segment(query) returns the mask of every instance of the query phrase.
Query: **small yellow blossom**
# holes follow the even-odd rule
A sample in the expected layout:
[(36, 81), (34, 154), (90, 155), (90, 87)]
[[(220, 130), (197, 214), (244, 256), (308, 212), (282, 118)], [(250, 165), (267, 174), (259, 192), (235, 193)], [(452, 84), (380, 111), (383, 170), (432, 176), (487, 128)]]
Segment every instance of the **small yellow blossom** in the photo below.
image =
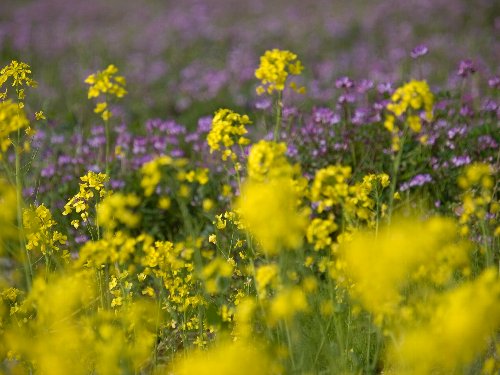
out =
[[(265, 53), (260, 59), (260, 66), (255, 72), (255, 77), (261, 81), (261, 85), (257, 86), (257, 95), (266, 92), (271, 95), (274, 91), (282, 92), (285, 88), (286, 81), (289, 75), (300, 75), (300, 74), (304, 68), (302, 64), (298, 59), (296, 54), (285, 50), (274, 49), (265, 52)], [(298, 87), (294, 82), (289, 86), (296, 91), (300, 92), (304, 92), (305, 88)]]

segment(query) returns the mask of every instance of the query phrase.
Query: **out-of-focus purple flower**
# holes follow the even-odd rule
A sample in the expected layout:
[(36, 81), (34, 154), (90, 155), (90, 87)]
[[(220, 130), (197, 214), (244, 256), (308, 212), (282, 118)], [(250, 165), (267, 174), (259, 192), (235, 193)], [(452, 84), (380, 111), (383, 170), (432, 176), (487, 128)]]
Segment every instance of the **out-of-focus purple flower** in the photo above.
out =
[(426, 55), (428, 53), (428, 49), (426, 45), (425, 45), (422, 44), (417, 46), (411, 50), (410, 55), (413, 59)]
[(290, 143), (287, 146), (287, 155), (292, 158), (298, 155), (298, 150), (295, 145), (294, 145)]
[(400, 186), (400, 191), (405, 191), (413, 187), (420, 186), (422, 186), (433, 181), (432, 177), (428, 174), (419, 174), (415, 176), (411, 179), (411, 180), (404, 183)]
[(479, 139), (477, 140), (479, 148), (482, 150), (489, 149), (487, 148), (496, 149), (498, 148), (498, 143), (489, 135), (483, 135), (477, 138)]
[(60, 166), (67, 164), (73, 163), (72, 162), (72, 158), (68, 155), (61, 155), (58, 157), (57, 164)]
[(198, 121), (197, 130), (202, 133), (210, 131), (212, 126), (212, 116), (203, 116), (205, 117), (201, 117)]
[(261, 98), (263, 99), (259, 99), (255, 104), (255, 108), (257, 109), (264, 110), (269, 109), (272, 105), (272, 101), (268, 98)]
[(340, 116), (332, 111), (331, 109), (323, 107), (319, 107), (321, 108), (313, 108), (312, 115), (312, 117), (315, 122), (324, 124), (331, 125), (338, 123), (340, 120)]
[(451, 160), (452, 164), (456, 167), (461, 167), (459, 166), (467, 165), (471, 163), (471, 159), (469, 156), (465, 155), (463, 156), (454, 156)]
[(494, 76), (488, 80), (488, 83), (489, 87), (496, 89), (500, 89), (500, 77), (498, 76)]
[(456, 135), (460, 135), (461, 136), (465, 134), (467, 129), (466, 128), (465, 126), (457, 126), (448, 130), (447, 133), (449, 139), (453, 139)]
[(179, 149), (175, 149), (171, 151), (171, 156), (175, 158), (180, 158), (185, 156), (185, 154), (183, 150)]
[(81, 244), (85, 243), (89, 240), (87, 236), (82, 234), (80, 235), (79, 235), (75, 237), (75, 241), (77, 244)]
[(286, 119), (298, 116), (298, 110), (296, 107), (292, 106), (288, 106), (283, 109), (283, 118)]
[(360, 80), (356, 86), (356, 89), (358, 93), (362, 94), (374, 87), (373, 81), (365, 79)]
[(461, 107), (459, 114), (460, 113), (461, 116), (466, 117), (472, 117), (474, 116), (474, 112), (472, 108), (469, 105), (465, 104)]
[(354, 83), (349, 77), (345, 76), (336, 80), (335, 86), (338, 88), (342, 88), (347, 89), (354, 87)]
[(390, 82), (385, 82), (383, 83), (379, 83), (377, 86), (377, 90), (380, 94), (389, 93), (389, 94), (392, 93), (393, 90), (392, 85)]
[(51, 143), (54, 144), (61, 144), (65, 142), (65, 136), (63, 135), (53, 135), (51, 138)]
[(467, 59), (465, 60), (460, 61), (458, 70), (457, 75), (463, 78), (465, 78), (474, 73), (477, 71), (476, 67), (471, 59)]
[(99, 135), (89, 138), (88, 143), (90, 146), (96, 148), (105, 144), (106, 143), (106, 139), (105, 136), (101, 135)]
[(125, 182), (121, 180), (112, 179), (110, 182), (110, 185), (113, 190), (117, 190), (121, 189), (125, 186)]
[(488, 112), (492, 112), (496, 111), (499, 107), (498, 103), (497, 103), (491, 98), (485, 98), (483, 101), (481, 108), (483, 111)]
[(340, 96), (337, 101), (339, 103), (337, 104), (354, 103), (355, 101), (355, 95), (350, 93), (345, 93), (347, 94), (340, 95)]
[(356, 125), (360, 125), (365, 124), (370, 121), (369, 120), (369, 110), (365, 108), (356, 108), (354, 114), (352, 118), (352, 123)]
[(55, 169), (54, 165), (49, 165), (41, 170), (41, 176), (44, 177), (52, 177), (55, 173)]

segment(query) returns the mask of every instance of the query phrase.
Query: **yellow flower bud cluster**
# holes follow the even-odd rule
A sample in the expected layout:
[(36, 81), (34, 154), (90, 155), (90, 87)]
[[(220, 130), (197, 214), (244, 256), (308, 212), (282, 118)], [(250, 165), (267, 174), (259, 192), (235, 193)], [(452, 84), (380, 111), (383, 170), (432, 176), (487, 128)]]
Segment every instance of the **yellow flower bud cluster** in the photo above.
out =
[(317, 171), (311, 187), (310, 193), (312, 202), (317, 204), (317, 212), (320, 214), (326, 210), (338, 205), (342, 206), (344, 218), (352, 222), (360, 220), (372, 225), (375, 214), (374, 210), (375, 206), (375, 202), (372, 195), (375, 190), (381, 191), (389, 185), (389, 177), (386, 173), (378, 174), (371, 174), (364, 176), (362, 182), (351, 183), (351, 167), (347, 166), (336, 165), (324, 168)]
[[(493, 201), (493, 190), (495, 185), (493, 167), (487, 164), (481, 163), (475, 163), (466, 167), (463, 173), (458, 179), (458, 185), (463, 191), (459, 222), (461, 225), (461, 231), (463, 235), (468, 234), (473, 225), (480, 221), (487, 220), (487, 214), (490, 214), (494, 223), (494, 218), (500, 211), (500, 206), (498, 201)], [(495, 235), (500, 235), (500, 231), (498, 223), (495, 230)]]
[(301, 246), (308, 222), (308, 211), (298, 207), (298, 195), (290, 178), (278, 178), (264, 183), (252, 181), (248, 181), (242, 188), (241, 195), (236, 204), (236, 209), (240, 214), (244, 225), (257, 239), (260, 243), (264, 252), (269, 255), (275, 255), (284, 249), (295, 249)]
[(144, 196), (148, 197), (152, 195), (157, 187), (161, 181), (162, 175), (161, 167), (170, 166), (176, 168), (184, 167), (188, 161), (185, 159), (173, 159), (172, 157), (165, 155), (157, 157), (150, 161), (143, 164), (141, 168), (141, 173), (142, 177), (141, 182), (141, 186), (144, 190)]
[(13, 133), (17, 138), (17, 132), (22, 129), (29, 130), (29, 122), (23, 109), (19, 108), (19, 106), (8, 99), (7, 101), (0, 102), (0, 160), (2, 159), (3, 155), (13, 143), (11, 137)]
[(16, 225), (16, 213), (17, 201), (16, 192), (15, 188), (6, 183), (3, 179), (0, 179), (0, 205), (2, 208), (0, 211), (0, 228), (3, 228), (0, 232), (0, 254), (3, 254), (3, 247), (7, 240), (15, 238), (17, 230)]
[(32, 251), (38, 250), (44, 255), (50, 255), (60, 250), (60, 245), (66, 245), (67, 237), (58, 231), (53, 229), (57, 223), (53, 219), (50, 211), (42, 204), (41, 206), (28, 208), (23, 211), (23, 224), (27, 240), (26, 249)]
[(354, 285), (352, 295), (359, 299), (364, 306), (375, 315), (378, 323), (382, 323), (382, 319), (398, 316), (405, 303), (410, 303), (411, 297), (402, 298), (411, 293), (418, 293), (418, 290), (411, 291), (406, 288), (413, 283), (426, 286), (429, 290), (439, 290), (450, 283), (457, 274), (465, 274), (469, 268), (468, 246), (463, 242), (459, 241), (457, 227), (453, 220), (438, 217), (434, 217), (425, 221), (413, 220), (400, 221), (382, 230), (377, 234), (368, 232), (357, 232), (351, 242), (341, 244), (339, 252), (347, 277)]
[[(0, 89), (9, 79), (12, 79), (12, 84), (11, 86), (16, 88), (17, 98), (19, 101), (19, 107), (22, 108), (24, 107), (23, 101), (25, 96), (23, 86), (30, 87), (37, 87), (37, 82), (31, 78), (31, 69), (29, 65), (23, 62), (19, 62), (14, 60), (11, 63), (0, 70)], [(4, 100), (7, 98), (8, 90), (7, 87), (4, 92), (0, 92), (0, 100)]]
[(248, 176), (253, 180), (262, 182), (263, 181), (279, 177), (293, 176), (293, 168), (288, 161), (286, 155), (287, 147), (285, 143), (279, 143), (262, 140), (255, 144), (254, 144), (250, 150), (248, 158)]
[[(298, 59), (296, 54), (285, 50), (274, 49), (265, 52), (265, 53), (260, 59), (260, 64), (258, 68), (255, 72), (255, 77), (260, 80), (262, 84), (257, 87), (257, 94), (261, 95), (266, 92), (271, 95), (274, 91), (282, 92), (285, 88), (286, 81), (289, 75), (300, 75), (300, 74), (304, 68), (302, 64)], [(290, 86), (292, 89), (300, 93), (306, 92), (304, 87), (297, 87), (293, 81)]]
[[(489, 342), (496, 343), (495, 335), (500, 325), (500, 284), (497, 273), (494, 269), (486, 269), (477, 279), (464, 283), (456, 288), (443, 294), (434, 309), (432, 316), (427, 321), (412, 325), (402, 332), (400, 344), (392, 347), (388, 354), (389, 362), (392, 362), (392, 370), (399, 374), (465, 373), (457, 369), (470, 368), (471, 361), (487, 349)], [(487, 375), (499, 372), (480, 372)], [(494, 363), (490, 362), (489, 367), (494, 367)]]
[(107, 196), (99, 205), (97, 211), (97, 220), (100, 225), (113, 231), (119, 224), (122, 224), (129, 228), (134, 228), (140, 223), (140, 214), (133, 211), (140, 203), (140, 199), (137, 195), (133, 194), (114, 193)]
[(127, 93), (125, 88), (126, 82), (125, 78), (115, 74), (118, 73), (118, 68), (114, 65), (110, 64), (105, 70), (97, 72), (88, 76), (84, 82), (90, 85), (88, 92), (88, 98), (98, 98), (101, 94), (105, 95), (104, 101), (97, 103), (94, 112), (100, 114), (104, 121), (108, 121), (112, 114), (108, 108), (108, 104), (107, 102), (108, 96), (113, 96), (117, 98), (123, 98)]
[(420, 133), (422, 125), (420, 114), (423, 110), (427, 121), (432, 121), (433, 117), (433, 111), (434, 97), (426, 81), (419, 81), (413, 80), (397, 89), (391, 97), (391, 101), (387, 106), (388, 113), (385, 118), (384, 126), (392, 135), (392, 147), (394, 151), (398, 151), (400, 147), (400, 139), (399, 132), (403, 130), (397, 125), (397, 119), (406, 114), (405, 124), (415, 133)]
[[(104, 185), (108, 180), (108, 176), (103, 173), (97, 173), (90, 171), (84, 176), (80, 177), (81, 182), (79, 185), (79, 192), (71, 198), (69, 200), (64, 207), (63, 215), (68, 215), (74, 211), (80, 215), (82, 221), (86, 223), (89, 218), (90, 207), (89, 203), (96, 197), (103, 198), (107, 196), (108, 192), (105, 190)], [(80, 225), (80, 220), (75, 218), (71, 223), (77, 229)]]
[(241, 115), (228, 109), (219, 109), (215, 114), (212, 120), (212, 127), (207, 136), (207, 142), (210, 148), (210, 152), (218, 151), (222, 149), (222, 160), (227, 160), (228, 158), (235, 162), (237, 156), (231, 148), (233, 145), (237, 144), (242, 146), (250, 143), (249, 139), (243, 137), (247, 132), (246, 126), (252, 123), (247, 115)]

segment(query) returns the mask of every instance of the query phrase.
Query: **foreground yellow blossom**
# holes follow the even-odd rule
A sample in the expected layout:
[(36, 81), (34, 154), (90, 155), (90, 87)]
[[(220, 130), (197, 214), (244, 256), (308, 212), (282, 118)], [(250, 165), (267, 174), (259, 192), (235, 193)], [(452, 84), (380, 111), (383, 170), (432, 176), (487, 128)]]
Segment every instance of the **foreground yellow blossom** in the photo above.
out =
[(269, 255), (277, 254), (283, 249), (296, 249), (302, 245), (308, 221), (308, 211), (297, 207), (298, 197), (290, 179), (282, 178), (263, 183), (249, 181), (242, 186), (241, 196), (236, 203), (236, 208), (241, 215), (242, 222), (246, 229), (255, 236), (262, 246), (262, 250)]

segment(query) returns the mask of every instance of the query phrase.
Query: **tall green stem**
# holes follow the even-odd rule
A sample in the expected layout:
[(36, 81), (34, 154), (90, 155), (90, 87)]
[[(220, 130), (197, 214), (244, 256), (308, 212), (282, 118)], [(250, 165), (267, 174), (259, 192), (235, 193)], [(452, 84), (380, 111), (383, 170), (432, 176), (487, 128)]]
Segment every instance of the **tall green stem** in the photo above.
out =
[(24, 235), (23, 216), (22, 208), (23, 204), (21, 170), (21, 129), (18, 129), (17, 134), (17, 142), (15, 145), (15, 170), (16, 192), (17, 219), (18, 233), (19, 251), (21, 252), (23, 259), (27, 289), (30, 290), (31, 288), (32, 277), (33, 273), (29, 253), (26, 247), (25, 239)]
[(106, 140), (105, 151), (105, 172), (108, 177), (110, 176), (109, 155), (110, 157), (110, 135), (109, 122), (110, 121), (106, 120), (104, 121), (105, 125), (105, 136)]
[(282, 99), (282, 92), (278, 90), (278, 95), (276, 103), (276, 122), (274, 132), (274, 141), (277, 142), (279, 138), (279, 134), (281, 126), (282, 120), (282, 112), (283, 108)]
[(402, 157), (405, 140), (407, 133), (407, 129), (408, 127), (405, 123), (405, 128), (404, 128), (402, 137), (401, 138), (398, 153), (394, 159), (393, 166), (393, 172), (391, 177), (390, 193), (389, 200), (388, 217), (389, 225), (391, 221), (394, 203), (394, 196), (397, 183), (397, 177)]

